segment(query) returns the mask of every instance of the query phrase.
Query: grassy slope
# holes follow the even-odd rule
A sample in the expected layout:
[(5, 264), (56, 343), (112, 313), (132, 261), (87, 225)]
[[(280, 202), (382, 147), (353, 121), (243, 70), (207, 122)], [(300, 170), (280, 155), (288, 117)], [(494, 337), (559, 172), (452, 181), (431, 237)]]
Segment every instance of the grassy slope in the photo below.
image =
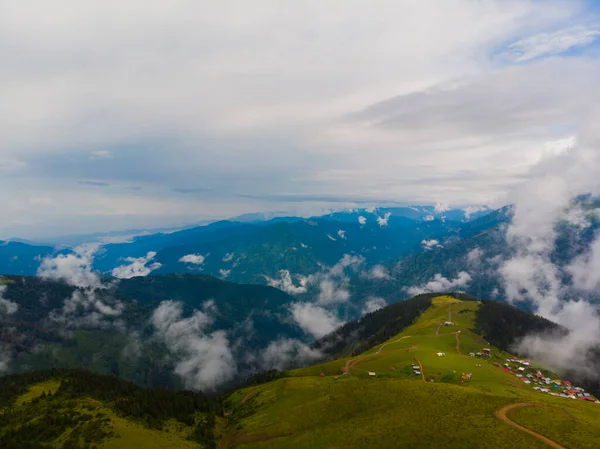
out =
[[(357, 448), (444, 447), (481, 448), (483, 440), (488, 447), (507, 448), (519, 447), (542, 448), (546, 444), (495, 419), (494, 412), (507, 405), (518, 402), (538, 403), (550, 408), (529, 407), (508, 412), (510, 418), (569, 447), (596, 448), (600, 432), (600, 405), (550, 396), (539, 393), (493, 365), (492, 360), (504, 360), (508, 355), (492, 347), (494, 357), (489, 361), (471, 357), (467, 354), (489, 346), (483, 339), (472, 332), (474, 312), (479, 305), (475, 302), (456, 302), (450, 298), (436, 298), (432, 307), (424, 313), (416, 323), (385, 343), (351, 359), (342, 359), (320, 365), (292, 371), (290, 377), (237, 392), (229, 399), (233, 413), (226, 440), (241, 447), (256, 448), (326, 448), (349, 447)], [(415, 357), (421, 361), (427, 383), (411, 372)], [(438, 326), (447, 319), (449, 306), (456, 326)], [(461, 373), (473, 373), (472, 380), (461, 383)], [(459, 329), (461, 355), (457, 353), (457, 333)], [(369, 377), (368, 371), (376, 372), (377, 378)], [(446, 352), (444, 357), (437, 357), (436, 352)], [(349, 375), (341, 376), (345, 366)], [(560, 428), (570, 428), (568, 433)], [(553, 421), (548, 425), (550, 414)]]
[[(100, 441), (96, 440), (88, 443), (92, 447), (99, 447), (107, 449), (123, 449), (136, 448), (161, 449), (194, 448), (203, 448), (200, 444), (186, 440), (192, 429), (174, 420), (168, 427), (168, 432), (150, 429), (137, 422), (119, 417), (109, 408), (99, 401), (88, 398), (82, 397), (75, 400), (71, 399), (59, 399), (61, 405), (60, 409), (71, 410), (94, 416), (99, 416), (103, 419), (109, 419), (104, 429), (109, 436)], [(16, 399), (15, 404), (16, 408), (22, 410), (33, 406), (31, 401), (42, 396), (43, 392), (54, 394), (60, 385), (60, 380), (50, 380), (29, 386), (29, 391)], [(73, 433), (75, 428), (71, 427), (53, 441), (51, 447), (61, 448)], [(57, 399), (40, 398), (36, 405), (43, 410), (44, 402), (56, 404)], [(80, 438), (80, 444), (86, 447), (84, 440)]]

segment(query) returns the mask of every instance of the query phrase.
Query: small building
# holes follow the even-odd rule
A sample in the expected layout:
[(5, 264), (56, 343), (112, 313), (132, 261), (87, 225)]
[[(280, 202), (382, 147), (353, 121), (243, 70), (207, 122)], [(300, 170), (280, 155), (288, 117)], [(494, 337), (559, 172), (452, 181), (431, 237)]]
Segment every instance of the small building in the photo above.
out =
[(414, 371), (414, 374), (417, 375), (421, 375), (421, 372), (419, 371)]
[(474, 357), (475, 355), (476, 354), (472, 352), (468, 354), (470, 355), (468, 356)]
[(325, 375), (322, 371), (319, 376), (321, 377), (325, 377)]
[(525, 370), (525, 368), (523, 367), (519, 367), (518, 369), (519, 371), (524, 372)]
[(483, 348), (482, 351), (483, 354), (486, 355), (490, 355), (490, 351), (491, 352), (489, 348)]
[(436, 355), (439, 356), (445, 356), (445, 353), (441, 352), (437, 352)]
[(500, 364), (497, 362), (493, 362), (493, 365), (497, 367), (500, 367)]
[(376, 373), (374, 372), (370, 372), (369, 370), (368, 375), (372, 377), (376, 377)]

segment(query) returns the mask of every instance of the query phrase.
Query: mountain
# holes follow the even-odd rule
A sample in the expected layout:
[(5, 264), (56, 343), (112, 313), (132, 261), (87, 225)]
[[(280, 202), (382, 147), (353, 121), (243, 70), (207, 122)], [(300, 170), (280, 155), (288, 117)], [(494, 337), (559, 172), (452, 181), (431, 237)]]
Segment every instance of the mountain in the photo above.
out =
[(199, 392), (156, 389), (145, 389), (111, 376), (104, 376), (82, 370), (49, 370), (0, 378), (0, 406), (3, 412), (0, 416), (0, 446), (5, 449), (54, 448), (73, 449), (106, 447), (113, 448), (149, 447), (216, 448), (214, 435), (215, 417), (223, 415), (221, 398), (217, 397), (208, 397)]
[(248, 220), (244, 222), (224, 221), (168, 234), (158, 234), (139, 237), (128, 243), (104, 245), (94, 259), (94, 269), (107, 273), (135, 258), (145, 258), (150, 254), (156, 267), (152, 273), (165, 273), (201, 272), (215, 276), (225, 277), (236, 282), (265, 283), (265, 277), (277, 277), (281, 270), (286, 270), (295, 275), (306, 276), (317, 271), (323, 266), (332, 266), (346, 254), (364, 257), (366, 265), (374, 265), (389, 262), (412, 252), (422, 250), (422, 242), (439, 241), (456, 234), (471, 235), (477, 229), (465, 226), (490, 211), (478, 211), (469, 216), (471, 221), (466, 220), (464, 211), (449, 210), (443, 213), (436, 212), (434, 207), (396, 208), (342, 212), (306, 219), (295, 217), (280, 217), (265, 221)]
[[(13, 371), (26, 371), (32, 369), (87, 367), (101, 373), (111, 373), (143, 385), (181, 387), (185, 385), (216, 385), (223, 381), (233, 381), (265, 366), (260, 354), (273, 342), (281, 338), (305, 341), (306, 336), (290, 317), (289, 306), (295, 299), (276, 288), (257, 285), (240, 285), (203, 275), (173, 274), (122, 280), (106, 279), (94, 288), (75, 287), (64, 282), (33, 277), (5, 276), (0, 287), (0, 322), (4, 330), (0, 334), (0, 362)], [(186, 364), (186, 371), (176, 374), (177, 368)], [(227, 371), (229, 377), (221, 376), (220, 370)]]
[[(423, 297), (412, 300), (414, 306), (430, 302), (431, 306), (421, 311), (412, 323), (397, 326), (382, 312), (363, 318), (363, 325), (370, 326), (381, 318), (398, 331), (394, 336), (351, 357), (337, 358), (322, 364), (290, 371), (283, 378), (235, 391), (226, 401), (224, 409), (233, 411), (227, 418), (234, 423), (221, 431), (221, 440), (240, 448), (273, 448), (376, 447), (380, 448), (445, 447), (480, 448), (483, 444), (496, 448), (532, 447), (543, 448), (549, 442), (555, 447), (595, 448), (600, 444), (600, 405), (580, 399), (593, 397), (571, 392), (575, 387), (539, 365), (503, 351), (477, 332), (477, 320), (486, 317), (479, 312), (486, 306), (474, 301), (463, 301), (448, 297)], [(444, 326), (450, 308), (454, 325)], [(373, 326), (373, 335), (384, 333), (384, 329)], [(548, 384), (537, 375), (554, 380)], [(490, 356), (469, 354), (482, 354), (489, 348)], [(405, 315), (406, 310), (398, 310), (400, 317)], [(520, 323), (521, 314), (514, 317)], [(395, 316), (389, 309), (387, 315)]]
[(34, 275), (38, 269), (41, 259), (52, 255), (57, 251), (51, 246), (35, 245), (21, 242), (11, 241), (0, 241), (0, 273), (20, 275)]
[[(526, 332), (556, 330), (556, 325), (505, 304), (468, 297), (422, 295), (370, 314), (320, 341), (322, 349), (341, 339), (345, 342), (327, 356), (327, 362), (283, 372), (269, 371), (249, 378), (245, 384), (218, 395), (141, 388), (115, 378), (77, 370), (57, 370), (12, 375), (0, 379), (0, 439), (3, 447), (103, 447), (107, 448), (146, 447), (249, 448), (323, 448), (336, 447), (371, 448), (455, 447), (479, 449), (482, 444), (496, 448), (529, 447), (533, 448), (558, 447), (596, 448), (600, 443), (600, 406), (593, 394), (533, 361), (525, 360), (495, 345), (508, 343), (503, 334), (517, 338)], [(450, 317), (452, 325), (443, 325)]]

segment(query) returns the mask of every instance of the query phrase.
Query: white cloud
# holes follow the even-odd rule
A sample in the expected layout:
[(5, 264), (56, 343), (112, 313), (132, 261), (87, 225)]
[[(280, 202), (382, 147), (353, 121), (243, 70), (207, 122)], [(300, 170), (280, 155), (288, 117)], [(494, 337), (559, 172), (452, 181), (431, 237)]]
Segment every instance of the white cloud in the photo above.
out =
[(197, 265), (201, 265), (203, 264), (205, 260), (205, 256), (204, 256), (200, 254), (189, 254), (184, 256), (179, 259), (180, 262), (192, 264)]
[(316, 338), (320, 338), (330, 333), (344, 323), (333, 313), (328, 311), (322, 307), (309, 303), (293, 303), (290, 307), (293, 319), (304, 331)]
[(340, 285), (339, 281), (331, 278), (324, 278), (319, 281), (319, 293), (317, 297), (317, 304), (322, 305), (328, 305), (346, 302), (350, 297), (350, 292), (344, 287)]
[(589, 249), (574, 260), (567, 269), (573, 277), (573, 282), (576, 287), (582, 290), (591, 291), (597, 291), (600, 287), (600, 238), (596, 238), (592, 243)]
[(279, 289), (284, 291), (289, 294), (295, 295), (299, 294), (303, 294), (307, 292), (307, 286), (308, 278), (303, 276), (295, 276), (299, 281), (297, 287), (292, 280), (292, 276), (288, 270), (279, 270), (280, 279), (275, 279), (265, 276), (268, 285)]
[(439, 241), (435, 239), (431, 239), (427, 240), (422, 240), (421, 243), (424, 249), (429, 250), (434, 249), (432, 248), (442, 247), (442, 245), (440, 245)]
[(324, 356), (320, 351), (311, 348), (307, 345), (299, 340), (286, 338), (281, 338), (271, 342), (266, 349), (262, 350), (260, 355), (261, 367), (264, 369), (274, 369), (283, 370), (295, 365), (302, 366), (313, 363)]
[(233, 253), (227, 253), (222, 259), (223, 262), (229, 262), (233, 260), (235, 254)]
[(590, 27), (578, 25), (573, 27), (562, 29), (552, 33), (540, 33), (520, 40), (510, 45), (508, 49), (508, 54), (517, 62), (522, 62), (548, 55), (557, 55), (575, 47), (579, 47), (591, 44), (594, 41), (600, 36), (600, 27)]
[(480, 265), (482, 257), (483, 257), (484, 253), (480, 248), (472, 248), (467, 255), (467, 263), (469, 267), (477, 267)]
[(346, 239), (346, 231), (340, 229), (339, 231), (338, 229), (337, 235), (342, 239)]
[(359, 216), (358, 219), (358, 221), (361, 226), (365, 225), (367, 221), (366, 217), (362, 216)]
[(391, 215), (391, 213), (390, 212), (386, 212), (383, 217), (377, 217), (377, 221), (380, 227), (385, 227), (388, 225), (388, 221)]
[(5, 293), (7, 288), (5, 284), (2, 284), (2, 280), (0, 278), (0, 314), (11, 315), (18, 311), (18, 304), (10, 300), (3, 298), (3, 294)]
[(327, 234), (327, 236), (330, 240), (335, 241), (337, 240), (329, 234)]
[(387, 280), (391, 279), (389, 272), (384, 266), (380, 265), (374, 265), (370, 270), (361, 272), (361, 277), (369, 279), (383, 280)]
[(71, 285), (82, 288), (88, 288), (95, 289), (103, 287), (98, 274), (92, 271), (92, 267), (95, 253), (98, 249), (98, 245), (83, 245), (73, 249), (73, 253), (69, 254), (60, 254), (55, 257), (48, 257), (42, 260), (38, 269), (37, 275), (43, 278), (61, 280), (66, 282)]
[(422, 219), (425, 221), (431, 221), (435, 220), (435, 217), (432, 215), (427, 215)]
[(365, 211), (368, 213), (374, 214), (376, 211), (376, 207), (372, 206), (370, 207), (365, 208)]
[(175, 301), (163, 301), (153, 313), (151, 320), (157, 336), (176, 357), (175, 374), (181, 377), (186, 387), (201, 390), (214, 390), (221, 384), (230, 380), (235, 376), (237, 369), (230, 347), (227, 335), (224, 331), (216, 331), (209, 333), (207, 330), (214, 320), (211, 314), (214, 309), (214, 304), (205, 303), (202, 311), (196, 310), (187, 318), (183, 317), (183, 304)]
[(600, 180), (597, 175), (600, 165), (599, 140), (596, 128), (591, 126), (586, 132), (579, 135), (575, 146), (567, 151), (558, 153), (539, 162), (532, 170), (526, 182), (513, 192), (514, 204), (514, 215), (507, 232), (507, 243), (514, 254), (500, 266), (499, 270), (507, 298), (511, 301), (529, 301), (534, 312), (569, 329), (569, 335), (528, 335), (520, 344), (519, 348), (555, 369), (574, 368), (584, 375), (597, 377), (597, 372), (590, 372), (587, 356), (589, 349), (596, 346), (600, 336), (600, 320), (597, 307), (584, 300), (582, 293), (590, 291), (597, 292), (600, 244), (595, 239), (587, 251), (575, 258), (566, 268), (573, 278), (573, 284), (563, 283), (563, 269), (555, 264), (552, 256), (557, 240), (557, 223), (567, 221), (580, 231), (587, 227), (587, 220), (572, 202), (577, 196), (590, 193), (597, 196), (600, 192)]
[(129, 263), (117, 267), (112, 270), (112, 275), (117, 278), (122, 279), (129, 279), (135, 277), (146, 276), (163, 265), (157, 262), (152, 262), (156, 256), (156, 252), (151, 252), (146, 253), (146, 256), (136, 258), (134, 257), (128, 257), (124, 260)]
[(101, 297), (97, 291), (90, 288), (75, 290), (70, 297), (66, 298), (61, 309), (56, 309), (51, 312), (48, 317), (49, 321), (60, 325), (67, 329), (92, 328), (100, 328), (104, 329), (113, 328), (121, 328), (122, 324), (118, 320), (125, 307), (121, 302), (113, 298), (107, 297)]
[(228, 270), (224, 269), (219, 269), (219, 275), (224, 279), (226, 279), (231, 274), (231, 270), (229, 268)]
[(463, 210), (465, 217), (466, 220), (470, 220), (471, 216), (476, 213), (488, 210), (488, 206), (470, 206), (463, 209)]
[(449, 205), (438, 202), (435, 206), (434, 208), (435, 212), (439, 214), (447, 211), (450, 209)]
[[(148, 226), (180, 225), (200, 219), (215, 219), (261, 209), (296, 211), (307, 203), (312, 209), (348, 208), (391, 201), (426, 204), (436, 201), (458, 204), (487, 204), (518, 182), (536, 160), (547, 142), (557, 141), (578, 128), (590, 105), (599, 102), (598, 60), (578, 55), (511, 67), (511, 61), (497, 61), (498, 49), (529, 35), (590, 26), (590, 18), (579, 2), (422, 0), (414, 4), (385, 0), (374, 9), (361, 3), (305, 1), (284, 7), (269, 1), (248, 2), (224, 1), (207, 10), (199, 3), (177, 0), (169, 6), (137, 0), (108, 1), (100, 8), (72, 0), (16, 2), (0, 16), (2, 73), (0, 85), (0, 130), (4, 142), (0, 151), (0, 171), (19, 172), (19, 176), (0, 176), (0, 201), (3, 206), (1, 234), (33, 237)], [(76, 184), (87, 178), (108, 184), (100, 190)], [(570, 31), (571, 43), (588, 39), (585, 33)], [(53, 204), (33, 204), (31, 198), (47, 196)], [(364, 113), (358, 121), (348, 119), (356, 110)]]
[(448, 279), (440, 274), (436, 274), (432, 280), (421, 286), (414, 286), (406, 289), (407, 293), (412, 296), (425, 293), (448, 292), (457, 290), (461, 290), (467, 287), (471, 280), (471, 276), (466, 272), (460, 271), (455, 279)]
[(363, 309), (362, 312), (363, 315), (373, 312), (387, 306), (387, 302), (383, 298), (379, 297), (369, 297), (366, 301)]

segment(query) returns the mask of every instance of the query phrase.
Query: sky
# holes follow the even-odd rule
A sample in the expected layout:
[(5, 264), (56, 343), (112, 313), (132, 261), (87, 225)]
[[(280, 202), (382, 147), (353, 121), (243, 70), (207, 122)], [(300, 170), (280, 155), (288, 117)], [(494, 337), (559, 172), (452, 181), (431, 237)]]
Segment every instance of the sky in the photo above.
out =
[(503, 204), (543, 158), (568, 151), (582, 131), (591, 127), (600, 98), (600, 7), (597, 1), (437, 0), (345, 0), (286, 2), (271, 0), (240, 1), (128, 0), (79, 1), (7, 0), (0, 2), (0, 237), (42, 238), (59, 235), (174, 226), (258, 211), (278, 210), (304, 214), (369, 204), (448, 204), (455, 206)]

